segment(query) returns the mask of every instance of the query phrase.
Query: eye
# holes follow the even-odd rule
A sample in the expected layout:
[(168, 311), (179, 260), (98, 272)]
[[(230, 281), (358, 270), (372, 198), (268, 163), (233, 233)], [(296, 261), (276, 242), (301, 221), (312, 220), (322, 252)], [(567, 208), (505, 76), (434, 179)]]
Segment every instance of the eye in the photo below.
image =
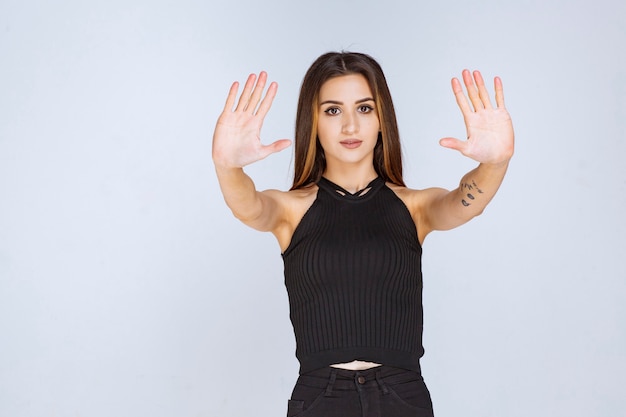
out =
[(368, 105), (362, 105), (358, 107), (358, 111), (361, 113), (369, 113), (375, 110), (374, 109), (372, 106)]
[(341, 113), (341, 111), (339, 108), (335, 107), (331, 107), (325, 110), (324, 109), (324, 113), (329, 114), (327, 115), (333, 116), (337, 115)]

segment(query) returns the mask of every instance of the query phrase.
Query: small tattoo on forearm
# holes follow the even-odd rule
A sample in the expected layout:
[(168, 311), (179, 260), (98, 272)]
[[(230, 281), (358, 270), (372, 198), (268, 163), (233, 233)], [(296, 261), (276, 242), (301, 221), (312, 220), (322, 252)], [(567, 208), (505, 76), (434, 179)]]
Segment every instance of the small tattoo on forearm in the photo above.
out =
[[(468, 191), (466, 195), (466, 197), (470, 200), (475, 200), (476, 198), (474, 192), (477, 192), (478, 194), (482, 194), (483, 192), (477, 185), (475, 181), (473, 180), (472, 179), (471, 184), (469, 182), (463, 183), (461, 185), (461, 189)], [(461, 200), (463, 206), (467, 207), (471, 205), (471, 204), (468, 200), (464, 199)]]
[(472, 183), (474, 187), (475, 187), (479, 194), (480, 192), (482, 195), (483, 191), (479, 188), (478, 187), (474, 181), (472, 179)]

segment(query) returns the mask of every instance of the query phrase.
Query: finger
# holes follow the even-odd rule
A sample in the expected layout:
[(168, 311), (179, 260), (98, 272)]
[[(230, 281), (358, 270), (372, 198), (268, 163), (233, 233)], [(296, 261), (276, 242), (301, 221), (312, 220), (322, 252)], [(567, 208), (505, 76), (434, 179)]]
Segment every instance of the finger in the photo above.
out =
[(259, 75), (251, 95), (249, 101), (248, 105), (246, 109), (252, 112), (254, 112), (258, 104), (264, 90), (267, 79), (267, 72), (262, 71)]
[(467, 147), (467, 143), (466, 141), (462, 141), (458, 139), (450, 137), (446, 137), (439, 140), (440, 145), (446, 148), (457, 150), (463, 153)]
[(239, 84), (238, 82), (234, 82), (231, 86), (228, 95), (224, 108), (224, 111), (232, 112), (236, 98), (238, 89), (239, 88)]
[(268, 90), (260, 104), (257, 113), (257, 115), (264, 119), (271, 106), (273, 102), (274, 97), (276, 96), (278, 85), (276, 82), (272, 82), (269, 87)]
[(292, 141), (288, 139), (282, 139), (277, 141), (267, 146), (271, 148), (273, 152), (277, 152), (281, 151), (285, 149), (291, 145)]
[(504, 96), (503, 89), (503, 85), (501, 80), (499, 77), (495, 77), (494, 82), (496, 104), (498, 108), (505, 108)]
[(475, 70), (473, 74), (474, 78), (478, 91), (480, 100), (482, 104), (485, 109), (491, 109), (492, 107), (489, 96), (489, 94), (486, 88), (484, 81), (480, 72)]
[(283, 139), (275, 141), (271, 144), (262, 147), (261, 153), (263, 159), (271, 154), (279, 152), (285, 149), (291, 145), (292, 141), (288, 139)]
[(250, 95), (254, 85), (256, 78), (256, 74), (250, 74), (247, 79), (235, 110), (238, 111), (245, 111), (248, 105), (250, 99)]
[(465, 115), (472, 112), (468, 101), (464, 93), (460, 82), (457, 78), (453, 78), (451, 82), (453, 91), (454, 92), (456, 101), (464, 116)]
[(463, 80), (466, 87), (467, 93), (474, 109), (474, 111), (477, 111), (485, 107), (484, 106), (481, 100), (476, 86), (471, 74), (469, 70), (465, 69), (462, 74)]

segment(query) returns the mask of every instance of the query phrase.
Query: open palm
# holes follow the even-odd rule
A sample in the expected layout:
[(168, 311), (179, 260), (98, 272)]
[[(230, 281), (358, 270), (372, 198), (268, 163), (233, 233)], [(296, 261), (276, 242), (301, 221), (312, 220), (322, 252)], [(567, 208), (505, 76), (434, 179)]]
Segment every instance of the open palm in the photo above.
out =
[(271, 106), (277, 90), (277, 83), (271, 83), (265, 96), (261, 99), (267, 79), (267, 73), (261, 72), (258, 77), (254, 74), (249, 76), (239, 99), (235, 105), (239, 84), (236, 82), (231, 86), (224, 109), (219, 118), (216, 125), (213, 138), (213, 159), (215, 164), (221, 167), (240, 168), (264, 158), (273, 153), (281, 151), (290, 145), (291, 141), (286, 139), (276, 141), (268, 145), (261, 144), (260, 133), (264, 119)]
[(458, 105), (463, 115), (467, 132), (467, 141), (449, 137), (441, 139), (440, 144), (445, 147), (458, 150), (464, 155), (481, 163), (498, 164), (507, 162), (513, 154), (514, 146), (514, 135), (511, 117), (505, 107), (502, 82), (497, 76), (494, 80), (496, 107), (492, 106), (484, 81), (479, 71), (474, 71), (473, 77), (469, 70), (464, 70), (462, 75), (469, 99), (465, 96), (460, 81), (454, 77), (452, 81), (452, 87)]

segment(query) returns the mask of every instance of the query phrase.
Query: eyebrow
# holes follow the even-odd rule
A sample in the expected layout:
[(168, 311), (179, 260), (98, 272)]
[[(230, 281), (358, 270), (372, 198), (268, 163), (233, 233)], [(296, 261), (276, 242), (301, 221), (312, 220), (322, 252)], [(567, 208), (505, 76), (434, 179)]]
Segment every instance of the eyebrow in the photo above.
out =
[[(344, 103), (340, 101), (332, 100), (327, 100), (325, 101), (320, 103), (319, 105), (321, 106), (327, 104), (332, 104), (343, 105)], [(368, 97), (356, 101), (355, 104), (360, 104), (369, 101), (376, 101), (372, 98), (370, 97)]]

